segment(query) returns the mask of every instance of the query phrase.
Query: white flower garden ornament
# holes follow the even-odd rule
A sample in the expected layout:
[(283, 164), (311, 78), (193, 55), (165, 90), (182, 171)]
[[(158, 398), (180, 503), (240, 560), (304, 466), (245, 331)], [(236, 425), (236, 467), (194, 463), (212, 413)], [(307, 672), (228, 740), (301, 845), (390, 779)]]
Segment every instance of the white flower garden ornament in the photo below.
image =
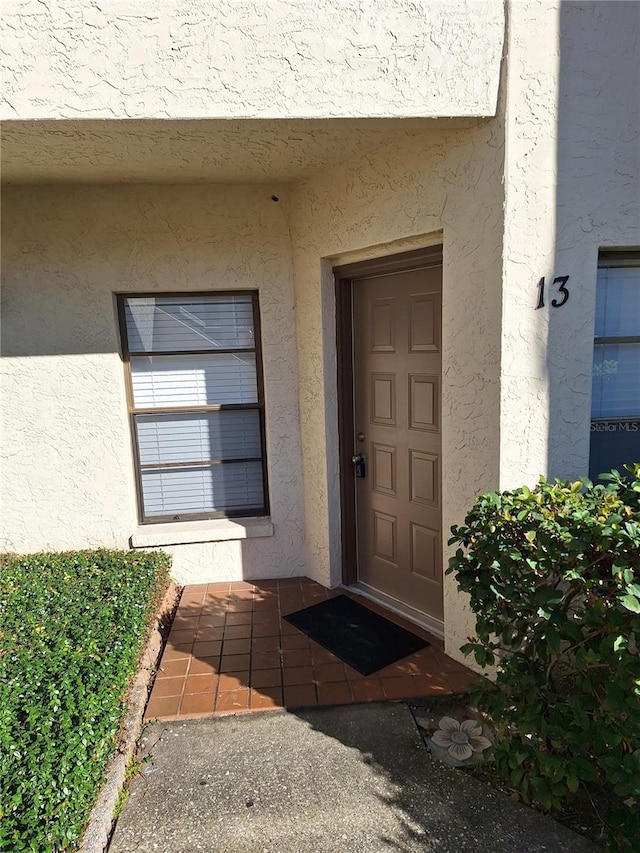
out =
[(451, 717), (445, 716), (439, 721), (439, 728), (432, 736), (432, 741), (437, 745), (446, 749), (450, 756), (459, 761), (464, 761), (471, 758), (476, 754), (482, 752), (490, 746), (491, 742), (482, 735), (482, 726), (472, 720), (466, 720), (461, 723)]

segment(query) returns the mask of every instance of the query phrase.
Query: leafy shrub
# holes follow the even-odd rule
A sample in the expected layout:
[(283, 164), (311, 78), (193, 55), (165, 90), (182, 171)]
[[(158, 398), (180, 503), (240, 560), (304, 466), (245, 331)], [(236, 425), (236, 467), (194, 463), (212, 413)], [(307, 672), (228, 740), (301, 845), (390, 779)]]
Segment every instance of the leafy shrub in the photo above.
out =
[(569, 809), (584, 800), (599, 818), (611, 849), (640, 850), (640, 507), (640, 464), (630, 467), (631, 477), (624, 479), (616, 472), (607, 476), (608, 486), (541, 480), (534, 491), (524, 487), (511, 492), (487, 494), (477, 499), (463, 526), (453, 528), (451, 542), (463, 546), (450, 561), (448, 572), (454, 572), (460, 589), (469, 593), (478, 635), (461, 649), (473, 654), (479, 665), (497, 665), (495, 685), (484, 679), (471, 696), (493, 720), (498, 731), (493, 752), (497, 774), (522, 793), (523, 799), (548, 811)]
[(0, 640), (0, 776), (2, 780), (2, 819), (0, 823), (0, 849), (4, 851), (47, 853), (75, 848), (100, 786), (106, 765), (114, 753), (129, 681), (136, 669), (150, 619), (168, 579), (169, 558), (161, 553), (90, 551), (74, 553), (2, 556), (0, 580), (1, 625)]

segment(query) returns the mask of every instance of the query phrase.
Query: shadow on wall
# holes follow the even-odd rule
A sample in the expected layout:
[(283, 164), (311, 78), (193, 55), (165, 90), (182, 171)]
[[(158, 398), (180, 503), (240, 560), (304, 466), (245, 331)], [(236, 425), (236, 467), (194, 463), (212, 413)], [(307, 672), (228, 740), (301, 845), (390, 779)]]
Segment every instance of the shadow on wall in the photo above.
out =
[(544, 311), (549, 314), (546, 359), (549, 414), (548, 418), (547, 477), (577, 478), (588, 473), (596, 279), (599, 248), (638, 242), (637, 183), (640, 163), (637, 136), (639, 105), (636, 86), (628, 76), (629, 69), (637, 69), (636, 40), (640, 21), (640, 3), (603, 3), (593, 0), (583, 3), (562, 0), (559, 11), (559, 69), (557, 113), (555, 232), (553, 268), (547, 278)]
[(2, 288), (1, 311), (1, 331), (2, 357), (22, 357), (119, 355), (120, 351), (116, 305), (113, 293), (81, 283), (78, 271), (68, 265), (61, 270), (51, 273), (47, 284), (22, 279), (5, 267), (3, 277), (6, 283)]

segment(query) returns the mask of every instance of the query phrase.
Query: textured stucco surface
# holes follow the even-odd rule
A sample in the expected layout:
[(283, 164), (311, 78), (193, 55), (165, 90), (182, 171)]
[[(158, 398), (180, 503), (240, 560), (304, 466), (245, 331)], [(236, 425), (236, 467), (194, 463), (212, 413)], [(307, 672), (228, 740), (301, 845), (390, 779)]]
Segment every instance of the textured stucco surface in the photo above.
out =
[(377, 148), (431, 128), (470, 126), (484, 120), (472, 118), (439, 119), (388, 119), (172, 120), (82, 120), (4, 121), (2, 129), (2, 181), (7, 184), (78, 183), (253, 183), (298, 181), (329, 165), (366, 155)]
[[(260, 287), (262, 305), (274, 536), (175, 547), (178, 580), (215, 579), (305, 573), (328, 585), (341, 580), (333, 265), (442, 242), (444, 246), (443, 327), (443, 530), (461, 522), (476, 493), (534, 482), (540, 474), (576, 477), (587, 472), (597, 249), (640, 246), (638, 108), (640, 3), (510, 2), (508, 39), (497, 118), (460, 128), (383, 129), (370, 146), (364, 125), (349, 135), (323, 123), (321, 141), (298, 138), (290, 149), (270, 122), (246, 134), (254, 161), (242, 178), (296, 181), (291, 191), (272, 182), (257, 186), (9, 188), (4, 199), (5, 400), (4, 475), (8, 484), (3, 510), (8, 546), (18, 549), (126, 544), (137, 524), (122, 365), (117, 350), (112, 291)], [(165, 55), (142, 60), (108, 92), (100, 79), (106, 65), (94, 62), (95, 88), (87, 94), (75, 72), (86, 44), (78, 40), (62, 62), (81, 5), (68, 2), (69, 24), (38, 34), (50, 14), (43, 4), (15, 3), (10, 11), (27, 10), (33, 20), (9, 43), (9, 98), (17, 98), (14, 116), (77, 117), (84, 103), (89, 117), (98, 101), (108, 116), (120, 117), (125, 99), (133, 115), (169, 116), (180, 101), (189, 115), (210, 115), (215, 98), (206, 81), (197, 93), (188, 75), (176, 86), (168, 59), (165, 84), (156, 86)], [(225, 174), (235, 181), (248, 159), (207, 161), (206, 142), (197, 136), (184, 166), (175, 167), (180, 145), (158, 153), (155, 136), (115, 165), (108, 144), (99, 163), (119, 179), (144, 180), (144, 168), (191, 180)], [(262, 45), (247, 61), (247, 81), (261, 67), (266, 79), (248, 102), (240, 89), (222, 100), (229, 108), (248, 103), (246, 115), (297, 116), (303, 90), (264, 59)], [(380, 89), (358, 70), (342, 73), (339, 60), (324, 53), (322, 38), (313, 47), (319, 63), (332, 62), (338, 84), (354, 88), (340, 106), (349, 115), (412, 115), (407, 106), (425, 79), (418, 73), (392, 109)], [(448, 653), (456, 656), (474, 621), (449, 577), (445, 582), (445, 638)], [(493, 45), (494, 21), (502, 18), (502, 4), (447, 4), (452, 20), (440, 13), (443, 45), (460, 9)], [(564, 308), (535, 310), (538, 280), (569, 274), (570, 300)], [(121, 5), (82, 7), (97, 18), (98, 41), (112, 31), (104, 16), (121, 17), (116, 55), (135, 29)], [(44, 145), (38, 168), (43, 179), (55, 180), (62, 157), (59, 145)], [(151, 6), (148, 19), (138, 17), (140, 44), (159, 23)], [(314, 105), (328, 104), (319, 76), (309, 88)], [(393, 14), (418, 15), (423, 4), (396, 3)], [(69, 163), (89, 176), (92, 158), (80, 154)], [(187, 3), (175, 15), (193, 16), (203, 4)], [(317, 4), (317, 14), (337, 14), (334, 2)], [(382, 33), (393, 27), (377, 6)], [(381, 37), (379, 44), (390, 60), (396, 54)], [(233, 148), (231, 128), (225, 129), (226, 152)], [(63, 39), (54, 62), (50, 46)], [(43, 44), (37, 63), (33, 41)]]
[[(293, 249), (306, 523), (306, 572), (324, 584), (339, 582), (341, 572), (334, 304), (331, 259), (341, 262), (391, 253), (442, 241), (444, 245), (442, 329), (443, 366), (442, 399), (443, 482), (442, 486), (443, 530), (460, 521), (475, 495), (498, 484), (501, 266), (503, 224), (502, 127), (497, 120), (476, 129), (434, 134), (388, 146), (371, 156), (320, 175), (295, 187), (292, 197), (292, 243)], [(456, 655), (470, 628), (470, 613), (450, 577), (445, 580), (445, 635), (448, 653)]]
[[(444, 240), (443, 371), (444, 529), (460, 519), (475, 494), (498, 484), (499, 343), (502, 219), (502, 139), (499, 121), (466, 129), (405, 135), (369, 155), (356, 158), (295, 187), (290, 216), (284, 187), (277, 205), (269, 199), (274, 187), (11, 187), (5, 194), (5, 360), (12, 406), (6, 417), (9, 431), (5, 522), (11, 548), (21, 550), (98, 545), (125, 545), (136, 528), (134, 487), (121, 362), (118, 355), (112, 291), (260, 286), (266, 380), (273, 537), (174, 546), (175, 575), (181, 582), (303, 572), (328, 585), (340, 582), (340, 514), (338, 486), (334, 309), (331, 262), (392, 253)], [(469, 612), (448, 578), (445, 595), (447, 641), (454, 655), (469, 629)], [(295, 320), (293, 314), (292, 257), (295, 281)], [(297, 335), (298, 384), (293, 332)]]
[(97, 0), (62, 0), (50, 4), (33, 0), (8, 0), (3, 10), (4, 79), (3, 117), (20, 119), (71, 118), (225, 118), (489, 116), (495, 113), (504, 24), (502, 0), (311, 0)]
[(281, 201), (271, 202), (272, 187), (210, 187), (80, 188), (12, 188), (5, 190), (3, 216), (3, 446), (3, 546), (18, 551), (99, 546), (125, 547), (137, 527), (133, 470), (122, 361), (119, 355), (113, 292), (259, 288), (261, 307), (273, 537), (173, 546), (175, 578), (181, 582), (284, 576), (302, 572), (303, 531), (293, 306), (286, 189), (277, 187)]
[[(534, 483), (541, 474), (574, 478), (588, 473), (590, 407), (597, 258), (599, 247), (638, 247), (640, 243), (640, 163), (639, 114), (640, 61), (637, 48), (640, 31), (640, 3), (609, 2), (564, 3), (518, 2), (510, 4), (509, 19), (505, 173), (506, 195), (503, 288), (501, 410), (501, 488)], [(569, 302), (556, 310), (548, 302), (558, 293), (548, 292), (546, 308), (535, 311), (539, 280), (544, 275), (548, 284), (562, 275), (569, 275)]]

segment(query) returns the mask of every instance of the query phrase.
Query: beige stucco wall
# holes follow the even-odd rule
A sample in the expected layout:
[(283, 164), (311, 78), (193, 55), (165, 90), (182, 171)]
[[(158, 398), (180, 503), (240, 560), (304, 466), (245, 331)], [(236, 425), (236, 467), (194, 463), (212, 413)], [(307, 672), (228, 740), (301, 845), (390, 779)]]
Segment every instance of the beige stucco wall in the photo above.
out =
[[(537, 0), (509, 4), (509, 35), (499, 118), (477, 128), (408, 139), (297, 185), (292, 196), (292, 226), (305, 501), (307, 572), (325, 584), (340, 580), (339, 502), (332, 263), (397, 252), (442, 238), (444, 245), (443, 329), (443, 527), (460, 522), (477, 493), (498, 487), (507, 488), (538, 480), (539, 475), (576, 477), (587, 473), (597, 256), (600, 246), (640, 246), (638, 108), (639, 65), (636, 49), (640, 4), (621, 3), (553, 4)], [(445, 637), (448, 653), (456, 655), (474, 622), (451, 577), (445, 583)], [(539, 279), (568, 274), (571, 297), (564, 309), (548, 307), (536, 312)]]
[[(292, 227), (306, 523), (305, 571), (324, 584), (339, 583), (341, 575), (335, 344), (332, 263), (384, 255), (438, 242), (444, 243), (442, 346), (443, 350), (442, 417), (443, 464), (442, 491), (444, 538), (452, 523), (459, 523), (476, 494), (497, 486), (499, 475), (499, 410), (501, 263), (503, 225), (502, 134), (500, 121), (493, 121), (469, 130), (432, 134), (386, 147), (376, 154), (322, 174), (295, 188), (292, 197)], [(465, 601), (458, 593), (450, 576), (445, 581), (445, 638), (447, 651), (456, 657), (473, 623)]]
[[(113, 291), (260, 286), (262, 309), (272, 512), (275, 536), (173, 547), (176, 577), (184, 581), (305, 573), (330, 586), (340, 582), (340, 513), (338, 487), (335, 346), (332, 262), (388, 254), (432, 243), (444, 242), (443, 377), (444, 529), (461, 520), (473, 496), (498, 482), (502, 207), (502, 125), (494, 120), (466, 129), (398, 136), (397, 142), (294, 187), (289, 210), (286, 188), (277, 189), (281, 202), (270, 201), (275, 187), (14, 187), (5, 192), (3, 321), (7, 400), (4, 520), (10, 548), (18, 551), (96, 545), (125, 546), (136, 531), (135, 497), (122, 363), (118, 356)], [(470, 615), (449, 577), (445, 589), (446, 646), (454, 655), (470, 628)]]
[[(640, 29), (640, 3), (609, 2), (565, 3), (535, 1), (510, 3), (506, 97), (506, 195), (503, 287), (500, 484), (504, 489), (535, 482), (540, 474), (574, 479), (588, 473), (590, 412), (597, 261), (599, 247), (640, 247), (640, 161), (639, 116), (640, 63), (637, 46)], [(570, 297), (565, 306), (556, 310), (548, 303), (555, 294), (549, 290), (546, 308), (535, 311), (540, 277), (545, 276), (547, 284), (567, 274)]]
[[(300, 181), (290, 190), (278, 188), (279, 204), (270, 201), (274, 186), (12, 188), (5, 193), (4, 214), (6, 412), (3, 475), (7, 484), (2, 510), (8, 546), (16, 550), (126, 544), (137, 527), (122, 365), (118, 355), (112, 291), (259, 286), (262, 306), (274, 536), (174, 547), (179, 580), (305, 573), (330, 586), (340, 582), (340, 521), (332, 264), (443, 242), (443, 528), (460, 522), (478, 492), (534, 482), (541, 473), (574, 477), (587, 471), (596, 266), (600, 246), (640, 246), (636, 35), (640, 3), (557, 3), (524, 0), (509, 4), (509, 33), (498, 117), (469, 127), (406, 134)], [(120, 115), (125, 100), (136, 115), (169, 115), (179, 101), (192, 116), (216, 101), (206, 83), (197, 96), (189, 78), (183, 89), (145, 88), (144, 75), (132, 75), (143, 90), (130, 91), (116, 75), (113, 100), (95, 95), (106, 115)], [(296, 115), (299, 104), (316, 109), (328, 91), (317, 85), (320, 100), (306, 103), (290, 78), (276, 73), (257, 50), (245, 83), (261, 67), (275, 89), (257, 89), (251, 115)], [(54, 69), (34, 115), (77, 114), (81, 101), (90, 113), (95, 104), (75, 79), (68, 103), (62, 95), (61, 71)], [(454, 657), (474, 623), (451, 578), (445, 580), (445, 642)], [(379, 103), (380, 114), (395, 114), (381, 80), (367, 89), (356, 68), (350, 97), (339, 105), (355, 116)], [(535, 310), (538, 280), (568, 274), (571, 297), (565, 308)], [(9, 95), (24, 113), (34, 106), (20, 100), (39, 66), (23, 66)], [(397, 101), (398, 111), (408, 110), (422, 80), (419, 75)], [(158, 21), (153, 14), (140, 31), (141, 44)], [(338, 69), (340, 58), (316, 54)], [(234, 93), (228, 104), (248, 103)], [(129, 23), (119, 29), (126, 45)], [(47, 13), (34, 5), (34, 19)], [(180, 7), (192, 16), (196, 4)]]
[[(303, 572), (303, 524), (292, 285), (286, 187), (135, 187), (7, 188), (3, 200), (3, 334), (2, 547), (19, 552), (97, 546), (126, 547), (137, 529), (134, 480), (122, 361), (119, 355), (113, 292), (162, 290), (259, 289), (262, 323), (271, 509), (274, 536), (201, 543), (203, 539), (229, 534), (227, 525), (214, 522), (200, 526), (192, 538), (200, 544), (173, 546), (175, 576), (180, 582), (285, 576)], [(281, 201), (270, 200), (275, 189)]]
[(108, 118), (309, 118), (379, 116), (489, 116), (495, 113), (504, 26), (503, 0), (322, 0), (123, 0), (89, 3), (84, 0), (61, 0), (45, 3), (38, 0), (9, 0), (3, 5), (2, 32), (4, 67), (2, 117), (15, 119)]

